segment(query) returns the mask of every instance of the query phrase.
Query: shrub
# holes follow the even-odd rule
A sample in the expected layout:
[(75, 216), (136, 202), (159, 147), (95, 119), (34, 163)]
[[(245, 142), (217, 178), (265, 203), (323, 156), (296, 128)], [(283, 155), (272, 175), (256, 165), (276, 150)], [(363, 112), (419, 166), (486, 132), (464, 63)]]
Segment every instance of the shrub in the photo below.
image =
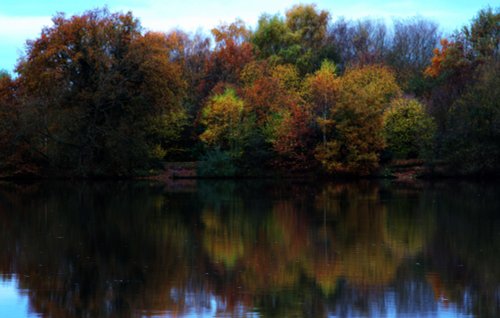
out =
[(223, 151), (217, 148), (207, 152), (200, 162), (198, 166), (198, 175), (205, 177), (231, 177), (237, 175), (237, 169), (233, 158), (227, 151)]

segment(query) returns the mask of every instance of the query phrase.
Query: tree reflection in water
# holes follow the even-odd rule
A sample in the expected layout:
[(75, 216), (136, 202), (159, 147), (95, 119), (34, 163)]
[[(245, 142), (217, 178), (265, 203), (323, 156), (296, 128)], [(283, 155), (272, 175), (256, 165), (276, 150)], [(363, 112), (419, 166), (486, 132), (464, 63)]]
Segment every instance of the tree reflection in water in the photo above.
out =
[(2, 277), (15, 277), (18, 289), (27, 290), (31, 312), (53, 317), (109, 316), (118, 317), (134, 315), (150, 316), (215, 315), (220, 314), (243, 315), (251, 311), (263, 316), (385, 315), (391, 313), (413, 315), (437, 313), (441, 310), (481, 316), (498, 316), (500, 312), (500, 265), (497, 259), (500, 251), (500, 187), (490, 184), (452, 183), (406, 185), (374, 182), (312, 184), (308, 182), (234, 181), (194, 181), (191, 186), (183, 187), (144, 182), (103, 182), (99, 183), (61, 182), (37, 184), (3, 184), (0, 189), (0, 273)]

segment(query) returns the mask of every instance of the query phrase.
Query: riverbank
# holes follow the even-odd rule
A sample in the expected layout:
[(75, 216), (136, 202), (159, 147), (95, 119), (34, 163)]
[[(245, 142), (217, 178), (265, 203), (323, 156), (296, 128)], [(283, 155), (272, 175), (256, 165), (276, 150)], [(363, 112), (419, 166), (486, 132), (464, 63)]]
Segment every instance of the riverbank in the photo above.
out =
[(52, 173), (10, 176), (6, 175), (0, 177), (0, 180), (40, 180), (44, 179), (57, 180), (75, 180), (79, 179), (86, 180), (153, 180), (162, 182), (183, 181), (202, 179), (300, 179), (331, 180), (386, 179), (406, 183), (418, 180), (429, 179), (437, 180), (445, 179), (495, 180), (500, 178), (500, 174), (496, 173), (484, 174), (480, 175), (474, 174), (461, 174), (454, 170), (448, 165), (442, 162), (427, 163), (419, 159), (410, 159), (408, 160), (394, 160), (382, 165), (376, 173), (367, 176), (345, 175), (329, 175), (320, 171), (297, 172), (270, 170), (244, 175), (203, 175), (199, 173), (199, 169), (200, 162), (195, 161), (183, 162), (165, 162), (162, 169), (153, 170), (139, 175), (119, 176), (86, 176), (66, 175), (59, 173)]
[[(287, 173), (272, 171), (266, 174), (260, 175), (238, 176), (208, 176), (200, 175), (197, 170), (198, 166), (198, 162), (167, 162), (162, 171), (154, 175), (145, 178), (162, 181), (181, 179), (200, 179), (215, 178), (219, 179), (226, 178), (291, 178), (319, 178), (324, 179), (339, 178), (334, 176), (329, 176), (315, 172), (303, 173)], [(445, 168), (442, 164), (430, 166), (425, 164), (424, 160), (414, 159), (408, 160), (396, 160), (382, 166), (378, 172), (370, 176), (363, 178), (390, 179), (401, 182), (408, 182), (422, 178), (448, 178), (453, 175), (447, 174)], [(351, 176), (347, 179), (355, 179), (360, 178)], [(345, 175), (342, 179), (346, 179)]]

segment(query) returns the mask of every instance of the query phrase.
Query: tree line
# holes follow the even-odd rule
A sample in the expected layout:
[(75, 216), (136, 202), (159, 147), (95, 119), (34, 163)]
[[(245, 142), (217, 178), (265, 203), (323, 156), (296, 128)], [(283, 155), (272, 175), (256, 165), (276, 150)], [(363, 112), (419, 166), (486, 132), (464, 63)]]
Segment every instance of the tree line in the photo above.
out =
[(26, 50), (16, 66), (16, 78), (0, 72), (0, 170), (2, 176), (127, 176), (151, 173), (166, 161), (199, 161), (200, 175), (261, 175), (267, 171), (316, 172), (337, 175), (369, 175), (378, 171), (381, 165), (395, 159), (420, 159), (430, 164), (441, 163), (456, 174), (494, 174), (500, 171), (500, 9), (484, 8), (467, 25), (444, 38), (437, 23), (419, 17), (395, 20), (390, 28), (378, 20), (332, 20), (330, 13), (311, 5), (295, 5), (283, 15), (263, 14), (253, 30), (239, 20), (213, 28), (210, 35), (173, 30), (167, 33), (145, 31), (131, 13), (112, 13), (105, 9), (97, 9), (70, 17), (60, 14), (54, 16), (52, 26), (44, 27), (39, 38), (27, 41)]

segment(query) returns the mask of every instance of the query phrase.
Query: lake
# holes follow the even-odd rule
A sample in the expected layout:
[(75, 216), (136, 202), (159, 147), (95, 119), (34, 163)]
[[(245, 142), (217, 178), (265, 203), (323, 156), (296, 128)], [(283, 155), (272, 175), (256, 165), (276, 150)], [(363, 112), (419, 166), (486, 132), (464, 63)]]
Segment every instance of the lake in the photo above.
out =
[(386, 181), (364, 181), (349, 183), (320, 183), (296, 180), (269, 181), (249, 180), (245, 181), (187, 180), (168, 184), (147, 181), (135, 182), (87, 182), (1, 183), (0, 188), (0, 317), (221, 317), (500, 317), (500, 184), (457, 181), (402, 183)]

